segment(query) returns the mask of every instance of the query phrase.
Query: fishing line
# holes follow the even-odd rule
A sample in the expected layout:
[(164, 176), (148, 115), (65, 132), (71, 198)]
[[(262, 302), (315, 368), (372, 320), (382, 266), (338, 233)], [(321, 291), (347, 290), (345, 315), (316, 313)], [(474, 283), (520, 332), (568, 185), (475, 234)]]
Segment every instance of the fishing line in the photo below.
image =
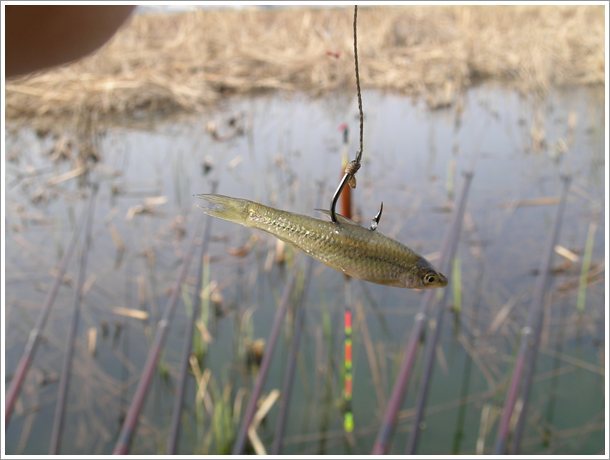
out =
[[(337, 223), (336, 210), (335, 212), (337, 202), (346, 184), (352, 188), (356, 188), (356, 174), (360, 168), (363, 151), (363, 130), (364, 120), (360, 82), (359, 69), (357, 39), (357, 18), (358, 6), (354, 5), (353, 32), (354, 58), (359, 114), (360, 130), (359, 149), (354, 160), (351, 160), (345, 167), (344, 174), (331, 200), (330, 214), (332, 222)], [(375, 230), (381, 216), (381, 211), (383, 207), (383, 202), (381, 208), (373, 220), (375, 223), (371, 225), (371, 230)]]

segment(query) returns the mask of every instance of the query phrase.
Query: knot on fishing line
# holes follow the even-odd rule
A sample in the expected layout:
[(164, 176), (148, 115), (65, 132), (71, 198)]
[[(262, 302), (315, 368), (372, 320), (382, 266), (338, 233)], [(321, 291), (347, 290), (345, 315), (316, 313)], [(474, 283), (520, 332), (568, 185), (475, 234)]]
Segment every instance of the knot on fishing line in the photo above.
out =
[(346, 165), (344, 173), (349, 175), (354, 176), (360, 168), (361, 164), (355, 160), (352, 160)]
[(356, 188), (356, 177), (355, 175), (359, 169), (361, 165), (358, 160), (352, 160), (347, 164), (344, 172), (347, 176), (347, 182), (351, 189)]

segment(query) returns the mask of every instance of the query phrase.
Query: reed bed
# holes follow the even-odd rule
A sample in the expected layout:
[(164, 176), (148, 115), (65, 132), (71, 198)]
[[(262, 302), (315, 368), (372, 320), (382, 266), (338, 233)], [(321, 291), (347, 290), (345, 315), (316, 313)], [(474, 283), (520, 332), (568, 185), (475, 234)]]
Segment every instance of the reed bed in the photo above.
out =
[[(217, 103), (227, 96), (257, 93), (270, 90), (303, 91), (316, 95), (340, 88), (353, 88), (352, 8), (290, 8), (272, 10), (249, 8), (238, 10), (203, 9), (173, 14), (144, 13), (134, 15), (106, 46), (92, 56), (62, 68), (8, 82), (6, 88), (6, 113), (9, 121), (73, 115), (83, 110), (108, 118), (119, 116), (132, 117), (143, 112), (159, 114), (201, 110)], [(497, 80), (525, 91), (544, 91), (551, 86), (577, 84), (602, 85), (604, 81), (604, 6), (573, 6), (454, 6), (363, 7), (359, 24), (362, 84), (364, 88), (386, 89), (424, 98), (431, 108), (450, 106), (462, 90), (485, 80)]]

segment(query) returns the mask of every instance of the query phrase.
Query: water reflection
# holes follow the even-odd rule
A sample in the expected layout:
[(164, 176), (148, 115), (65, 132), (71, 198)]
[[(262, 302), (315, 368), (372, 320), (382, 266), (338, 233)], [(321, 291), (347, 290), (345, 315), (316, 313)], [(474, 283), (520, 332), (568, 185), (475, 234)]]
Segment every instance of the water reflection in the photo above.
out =
[[(419, 453), (490, 453), (507, 378), (541, 255), (550, 226), (562, 172), (574, 177), (560, 242), (577, 256), (577, 263), (555, 255), (556, 270), (532, 403), (530, 426), (545, 413), (546, 438), (533, 434), (524, 442), (523, 453), (597, 453), (603, 448), (603, 321), (604, 187), (603, 100), (600, 91), (581, 89), (553, 93), (540, 104), (499, 87), (485, 86), (468, 92), (455, 108), (432, 112), (406, 98), (379, 92), (365, 92), (365, 149), (355, 199), (358, 213), (368, 221), (383, 199), (385, 212), (379, 230), (433, 258), (448, 223), (451, 200), (465, 170), (475, 170), (460, 251), (463, 315), (445, 323), (442, 348)], [(155, 124), (150, 128), (106, 127), (97, 136), (101, 159), (87, 178), (100, 181), (94, 236), (64, 436), (65, 453), (110, 453), (166, 300), (199, 215), (192, 194), (208, 192), (212, 180), (219, 180), (219, 193), (251, 199), (310, 215), (315, 207), (327, 207), (340, 174), (341, 122), (357, 132), (356, 100), (347, 94), (317, 99), (278, 95), (230, 102), (209, 114)], [(62, 135), (71, 140), (70, 126), (52, 138), (23, 127), (7, 133), (6, 260), (6, 367), (9, 380), (52, 280), (52, 268), (62, 254), (86, 202), (86, 190), (79, 188), (74, 157), (52, 159)], [(181, 453), (214, 453), (227, 441), (213, 435), (214, 413), (205, 404), (232, 410), (254, 378), (243, 365), (247, 342), (267, 337), (278, 297), (292, 265), (267, 263), (276, 246), (274, 239), (217, 220), (213, 228), (209, 276), (222, 300), (204, 312), (208, 337), (201, 369), (210, 369), (210, 403), (195, 404), (195, 383), (188, 383)], [(288, 453), (346, 453), (338, 402), (341, 394), (342, 275), (316, 263), (307, 304), (307, 320), (284, 447)], [(366, 343), (359, 328), (354, 335), (354, 413), (358, 435), (352, 453), (369, 453), (377, 429), (383, 401), (391, 389), (404, 340), (422, 293), (354, 282), (354, 297), (361, 299), (371, 343)], [(7, 453), (46, 453), (77, 266), (73, 260), (54, 307), (13, 420), (6, 433)], [(175, 375), (189, 308), (187, 302), (177, 310), (157, 377), (134, 443), (132, 453), (163, 453), (173, 400)], [(587, 291), (586, 314), (577, 317), (574, 305), (587, 233), (590, 221), (599, 224), (594, 241), (591, 284)], [(266, 389), (280, 388), (291, 337), (280, 339)], [(403, 413), (393, 452), (400, 452), (410, 416)], [(258, 433), (270, 445), (277, 410)], [(146, 319), (116, 314), (118, 308), (146, 312)], [(243, 122), (243, 131), (231, 137), (230, 117)], [(373, 378), (367, 345), (373, 348), (378, 374)], [(195, 284), (194, 268), (185, 287), (185, 300)], [(90, 331), (96, 331), (95, 353), (91, 353)], [(355, 154), (356, 140), (352, 133), (350, 155)], [(413, 406), (411, 393), (404, 408)], [(571, 395), (583, 395), (576, 405)]]

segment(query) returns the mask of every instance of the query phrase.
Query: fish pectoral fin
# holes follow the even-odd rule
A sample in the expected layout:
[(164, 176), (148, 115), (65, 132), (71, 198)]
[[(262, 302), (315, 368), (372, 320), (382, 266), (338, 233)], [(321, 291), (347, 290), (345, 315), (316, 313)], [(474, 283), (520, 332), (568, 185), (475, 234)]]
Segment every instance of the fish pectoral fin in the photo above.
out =
[[(356, 222), (341, 215), (337, 213), (335, 213), (338, 222), (346, 224), (357, 225), (355, 226), (360, 226), (360, 224), (356, 223)], [(329, 210), (316, 208), (315, 211), (317, 211), (327, 215), (328, 216), (332, 215), (331, 214)]]

